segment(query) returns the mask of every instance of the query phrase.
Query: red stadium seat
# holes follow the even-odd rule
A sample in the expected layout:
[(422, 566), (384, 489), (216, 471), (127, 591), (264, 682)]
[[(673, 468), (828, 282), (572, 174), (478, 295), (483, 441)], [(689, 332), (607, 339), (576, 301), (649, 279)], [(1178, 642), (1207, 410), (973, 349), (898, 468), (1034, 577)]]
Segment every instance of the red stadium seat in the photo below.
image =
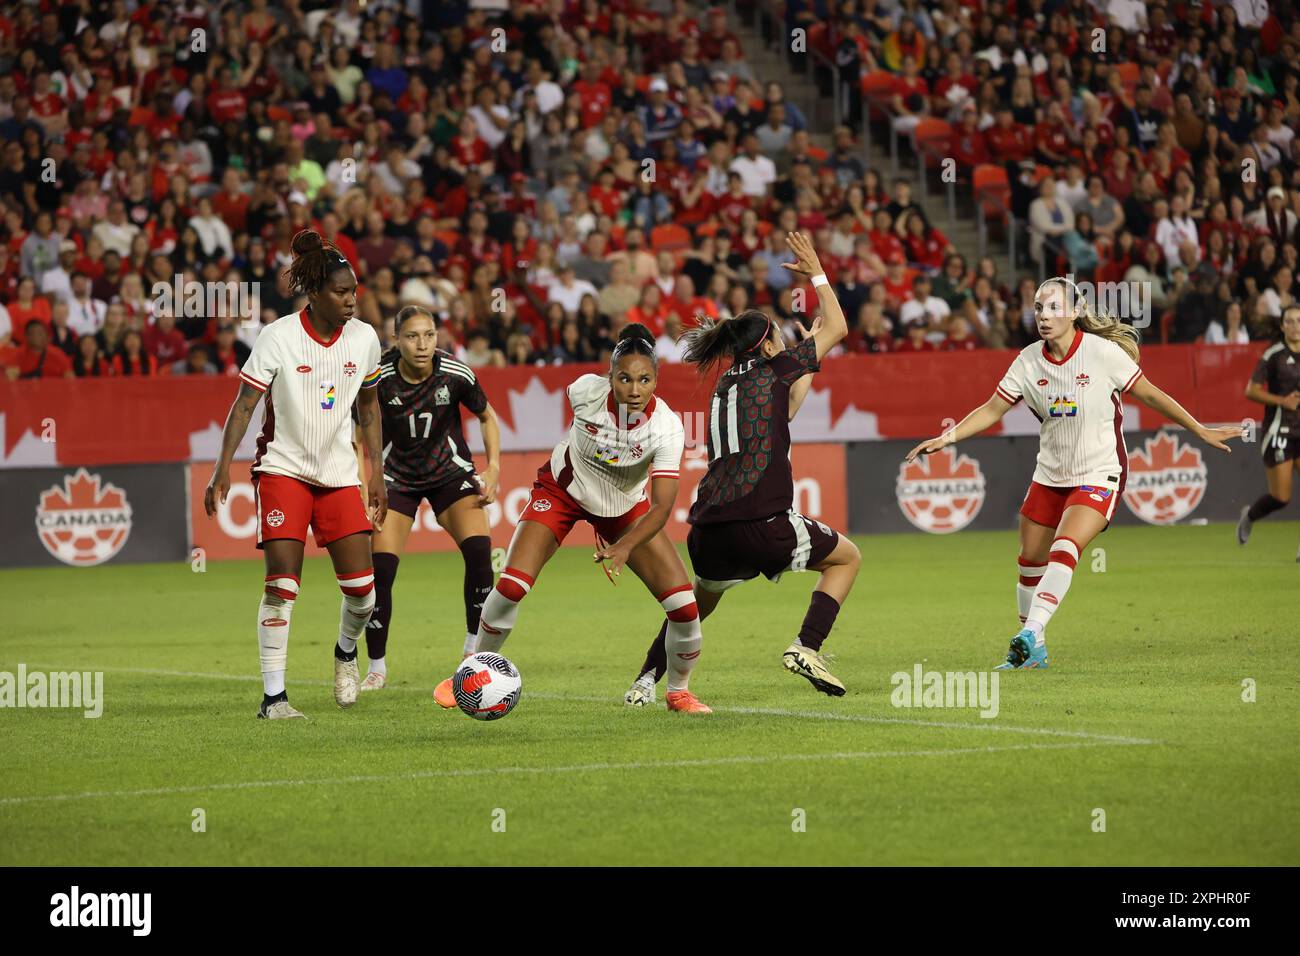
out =
[(434, 235), (436, 239), (445, 244), (449, 250), (454, 249), (462, 237), (461, 233), (457, 231), (446, 230), (436, 231)]
[(1001, 220), (1005, 218), (1007, 209), (1010, 203), (1011, 193), (1008, 177), (1004, 167), (991, 164), (983, 164), (975, 167), (972, 176), (972, 187), (975, 201), (983, 206), (986, 216), (993, 219)]
[(691, 243), (691, 233), (682, 226), (672, 223), (666, 223), (654, 227), (650, 234), (650, 244), (654, 251), (675, 251), (689, 247)]
[(874, 71), (863, 76), (861, 82), (861, 92), (873, 113), (872, 118), (882, 118), (892, 115), (891, 103), (895, 87), (895, 76), (887, 71)]
[(1131, 61), (1125, 61), (1117, 64), (1116, 68), (1126, 89), (1130, 92), (1136, 87), (1140, 77), (1140, 67), (1138, 63)]
[(935, 118), (926, 118), (921, 120), (913, 132), (915, 147), (926, 168), (937, 168), (948, 154), (953, 130), (951, 124), (944, 120)]

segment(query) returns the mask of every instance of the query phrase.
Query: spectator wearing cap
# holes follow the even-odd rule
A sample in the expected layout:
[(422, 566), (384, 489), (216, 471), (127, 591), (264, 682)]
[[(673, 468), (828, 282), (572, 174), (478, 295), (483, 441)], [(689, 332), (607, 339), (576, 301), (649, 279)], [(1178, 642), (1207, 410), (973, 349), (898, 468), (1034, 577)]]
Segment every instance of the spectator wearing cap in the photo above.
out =
[(40, 292), (54, 302), (66, 303), (72, 298), (71, 277), (78, 254), (78, 248), (76, 242), (70, 239), (62, 239), (59, 244), (59, 258), (57, 264), (52, 268), (45, 270), (40, 279)]
[(16, 379), (74, 377), (71, 360), (61, 350), (50, 346), (48, 329), (46, 324), (36, 319), (29, 319), (24, 326), (23, 345), (0, 349), (0, 366), (3, 366), (6, 377), (11, 381)]
[(662, 77), (654, 77), (649, 86), (649, 102), (640, 110), (640, 117), (646, 140), (651, 143), (656, 143), (671, 137), (682, 122), (682, 113), (678, 106), (668, 98), (668, 83)]
[(895, 343), (892, 350), (901, 353), (935, 352), (937, 347), (927, 339), (928, 324), (924, 319), (918, 318), (912, 320), (904, 325), (905, 333), (904, 337)]
[(1260, 234), (1265, 235), (1280, 247), (1286, 242), (1294, 240), (1297, 226), (1297, 216), (1287, 205), (1287, 191), (1279, 186), (1273, 186), (1266, 193), (1265, 203), (1257, 210), (1245, 217), (1245, 224)]

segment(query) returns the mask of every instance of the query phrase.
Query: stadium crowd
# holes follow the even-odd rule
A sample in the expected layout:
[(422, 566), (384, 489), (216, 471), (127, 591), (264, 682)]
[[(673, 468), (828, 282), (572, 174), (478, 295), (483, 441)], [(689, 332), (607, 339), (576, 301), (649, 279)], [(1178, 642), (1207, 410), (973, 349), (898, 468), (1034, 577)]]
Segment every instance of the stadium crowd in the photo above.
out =
[[(626, 321), (644, 322), (659, 338), (662, 358), (677, 358), (676, 335), (699, 314), (726, 316), (757, 305), (789, 324), (800, 314), (782, 237), (790, 229), (810, 230), (853, 328), (844, 351), (867, 352), (1019, 347), (1032, 340), (1033, 278), (1003, 275), (992, 257), (970, 263), (927, 218), (907, 179), (892, 181), (865, 165), (853, 114), (834, 130), (813, 130), (774, 76), (756, 76), (725, 9), (659, 0), (378, 0), (15, 2), (0, 3), (0, 365), (8, 377), (237, 373), (263, 323), (299, 308), (280, 278), (294, 233), (311, 226), (336, 243), (359, 274), (359, 313), (389, 342), (399, 306), (422, 303), (441, 316), (440, 344), (471, 366), (604, 360)], [(962, 188), (981, 163), (1006, 170), (1010, 206), (1029, 227), (1032, 260), (1086, 280), (1148, 282), (1159, 335), (1169, 341), (1239, 342), (1276, 337), (1278, 316), (1298, 296), (1297, 218), (1300, 196), (1300, 27), (1291, 2), (1154, 0), (787, 0), (776, 13), (868, 88), (886, 73), (888, 118), (905, 137), (929, 117), (947, 120)], [(189, 309), (153, 290), (197, 283), (258, 290), (246, 309)]]

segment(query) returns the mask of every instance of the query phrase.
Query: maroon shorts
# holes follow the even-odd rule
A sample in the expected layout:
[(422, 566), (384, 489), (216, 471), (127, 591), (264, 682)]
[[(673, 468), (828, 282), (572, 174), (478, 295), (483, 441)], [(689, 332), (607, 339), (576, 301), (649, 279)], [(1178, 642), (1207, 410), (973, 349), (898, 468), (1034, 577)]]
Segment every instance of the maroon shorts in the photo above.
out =
[(585, 520), (592, 525), (598, 535), (608, 542), (615, 542), (632, 522), (649, 511), (649, 499), (643, 499), (622, 515), (610, 517), (595, 516), (589, 513), (562, 488), (555, 479), (548, 461), (540, 468), (529, 499), (519, 518), (520, 522), (531, 521), (546, 525), (560, 544), (579, 520)]
[(305, 543), (308, 526), (312, 528), (317, 545), (322, 547), (353, 534), (371, 531), (372, 527), (358, 486), (327, 488), (313, 485), (285, 475), (254, 473), (253, 480), (258, 518), (257, 548), (261, 549), (267, 540), (292, 539)]
[(786, 571), (803, 571), (821, 564), (834, 549), (840, 536), (823, 523), (791, 511), (764, 519), (692, 526), (688, 536), (687, 545), (697, 583), (705, 590), (719, 592), (762, 574), (774, 582)]
[(1120, 495), (1119, 491), (1108, 487), (1088, 485), (1073, 487), (1057, 487), (1031, 482), (1019, 513), (1035, 523), (1053, 528), (1057, 528), (1065, 509), (1077, 505), (1091, 508), (1103, 516), (1109, 524)]
[(399, 489), (390, 485), (388, 489), (388, 502), (389, 510), (414, 518), (422, 500), (427, 500), (435, 516), (442, 513), (460, 498), (480, 495), (480, 488), (474, 475), (467, 472), (437, 486), (418, 489)]

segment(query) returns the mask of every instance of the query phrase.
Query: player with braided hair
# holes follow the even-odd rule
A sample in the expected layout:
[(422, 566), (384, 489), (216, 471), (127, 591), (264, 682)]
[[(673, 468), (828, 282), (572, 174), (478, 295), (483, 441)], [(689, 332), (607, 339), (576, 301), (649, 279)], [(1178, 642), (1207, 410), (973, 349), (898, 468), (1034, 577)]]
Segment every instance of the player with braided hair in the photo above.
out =
[[(292, 291), (308, 300), (305, 309), (275, 320), (262, 330), (240, 374), (241, 387), (223, 428), (221, 451), (205, 493), (205, 511), (211, 518), (226, 501), (230, 486), (229, 467), (259, 401), (266, 396), (263, 424), (252, 469), (258, 525), (257, 547), (265, 553), (266, 575), (257, 628), (265, 692), (257, 717), (279, 719), (304, 717), (288, 703), (285, 681), (291, 612), (298, 595), (308, 525), (312, 526), (317, 544), (328, 549), (343, 596), (338, 639), (334, 646), (336, 703), (345, 709), (355, 702), (359, 685), (355, 646), (375, 606), (370, 531), (384, 523), (388, 498), (383, 480), (380, 412), (377, 395), (381, 346), (372, 326), (355, 320), (357, 280), (346, 257), (314, 231), (304, 229), (292, 238), (293, 261), (286, 272)], [(349, 411), (354, 405), (370, 472), (362, 498)]]
[[(685, 567), (664, 529), (677, 497), (680, 463), (684, 448), (684, 428), (675, 413), (654, 394), (658, 379), (654, 338), (646, 327), (634, 322), (623, 329), (613, 350), (608, 375), (585, 374), (568, 386), (566, 393), (574, 415), (566, 440), (560, 442), (540, 470), (510, 545), (504, 570), (482, 608), (475, 651), (498, 652), (514, 628), (520, 602), (531, 591), (541, 571), (578, 520), (587, 521), (595, 530), (598, 544), (595, 556), (615, 584), (625, 565), (637, 575), (664, 608), (667, 649), (670, 655), (667, 701), (670, 710), (692, 713), (711, 712), (688, 688), (689, 677), (702, 648), (699, 615)], [(441, 701), (455, 699), (441, 687), (434, 695)]]

